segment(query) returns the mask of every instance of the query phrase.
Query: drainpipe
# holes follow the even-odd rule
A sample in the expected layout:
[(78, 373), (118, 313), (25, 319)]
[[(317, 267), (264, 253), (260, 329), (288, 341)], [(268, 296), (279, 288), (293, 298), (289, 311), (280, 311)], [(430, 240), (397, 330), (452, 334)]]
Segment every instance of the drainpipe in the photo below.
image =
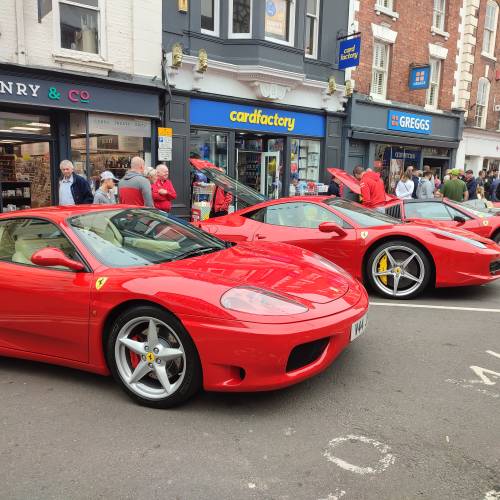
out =
[(17, 41), (17, 62), (22, 65), (26, 65), (26, 55), (25, 36), (24, 15), (24, 11), (23, 0), (15, 0), (15, 13), (16, 19)]

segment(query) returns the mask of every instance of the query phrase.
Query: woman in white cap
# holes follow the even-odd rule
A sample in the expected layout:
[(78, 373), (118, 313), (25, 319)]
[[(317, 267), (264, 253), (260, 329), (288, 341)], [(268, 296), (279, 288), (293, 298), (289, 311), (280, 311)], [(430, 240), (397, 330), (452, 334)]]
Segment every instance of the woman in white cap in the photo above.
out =
[(101, 183), (99, 189), (95, 192), (93, 204), (116, 204), (117, 202), (115, 194), (115, 183), (119, 180), (109, 171), (103, 171), (100, 176)]

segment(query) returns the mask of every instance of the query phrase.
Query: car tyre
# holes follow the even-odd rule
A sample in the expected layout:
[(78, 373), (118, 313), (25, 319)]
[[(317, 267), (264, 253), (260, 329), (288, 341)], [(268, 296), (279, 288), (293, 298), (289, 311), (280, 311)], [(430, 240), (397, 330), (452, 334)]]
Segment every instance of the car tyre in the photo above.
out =
[(177, 318), (167, 311), (155, 306), (135, 306), (119, 315), (113, 323), (106, 344), (106, 358), (112, 375), (125, 392), (137, 403), (153, 408), (169, 408), (182, 404), (200, 390), (202, 383), (202, 370), (197, 350), (188, 332)]
[(429, 259), (423, 250), (415, 244), (404, 240), (392, 240), (384, 243), (373, 249), (368, 257), (365, 271), (367, 279), (371, 288), (382, 296), (392, 299), (411, 299), (421, 294), (429, 284), (432, 276), (432, 266)]

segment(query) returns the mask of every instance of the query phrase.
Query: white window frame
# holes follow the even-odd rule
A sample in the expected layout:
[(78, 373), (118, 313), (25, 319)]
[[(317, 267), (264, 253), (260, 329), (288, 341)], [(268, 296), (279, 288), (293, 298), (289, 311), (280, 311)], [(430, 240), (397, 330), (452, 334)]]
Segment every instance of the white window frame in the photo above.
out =
[[(370, 88), (370, 95), (377, 99), (387, 99), (387, 89), (389, 69), (391, 44), (377, 39), (374, 39), (373, 47), (372, 66)], [(375, 48), (377, 44), (385, 46), (386, 56), (386, 68), (381, 69), (375, 67), (375, 56), (376, 52)], [(373, 83), (373, 77), (375, 71), (382, 72), (385, 74), (383, 85), (383, 94), (379, 94), (374, 92), (372, 87)]]
[(235, 33), (231, 30), (233, 30), (233, 18), (234, 0), (228, 0), (229, 5), (228, 24), (228, 38), (235, 39), (251, 39), (253, 30), (253, 0), (250, 0), (250, 25), (248, 33)]
[[(219, 37), (220, 31), (220, 0), (213, 0), (214, 2), (214, 30), (212, 31), (201, 28), (201, 33), (204, 34), (212, 36)], [(201, 13), (200, 15), (200, 24), (201, 22)]]
[[(441, 74), (442, 60), (437, 58), (431, 58), (430, 63), (429, 86), (426, 93), (426, 107), (433, 109), (438, 109)], [(435, 102), (433, 103), (430, 102), (431, 92), (434, 85), (435, 91)], [(437, 75), (437, 79), (436, 77), (434, 69), (436, 66), (438, 68)]]
[[(306, 13), (305, 11), (306, 19), (307, 23), (307, 18), (311, 18), (315, 20), (313, 37), (314, 39), (314, 45), (312, 54), (305, 53), (306, 58), (314, 59), (318, 59), (319, 47), (319, 24), (321, 16), (320, 15), (321, 4), (321, 0), (316, 0), (316, 15), (312, 15), (307, 12), (307, 0), (306, 3)], [(307, 42), (305, 39), (305, 46)]]
[[(295, 46), (295, 34), (296, 4), (295, 0), (290, 0), (290, 14), (288, 31), (289, 33), (289, 40), (287, 41), (282, 40), (269, 36), (265, 36), (265, 40), (275, 43), (287, 46)], [(265, 31), (265, 26), (264, 29)]]
[[(79, 2), (70, 0), (53, 0), (53, 31), (54, 53), (66, 56), (78, 58), (78, 54), (84, 54), (95, 60), (101, 61), (107, 59), (107, 37), (105, 9), (105, 4), (106, 0), (98, 0), (98, 7), (89, 6)], [(90, 10), (98, 11), (98, 53), (85, 52), (61, 47), (60, 5), (63, 4), (79, 7)]]
[[(483, 31), (482, 54), (492, 58), (494, 57), (496, 42), (497, 27), (498, 21), (499, 7), (497, 3), (491, 0), (489, 0), (486, 5), (486, 11), (485, 22)], [(487, 26), (486, 22), (487, 18), (488, 10), (491, 7), (495, 8), (493, 24), (493, 29)], [(486, 39), (485, 35), (487, 31), (491, 34), (489, 47), (485, 48), (484, 43)]]
[(386, 10), (393, 11), (393, 0), (376, 0), (376, 7), (383, 9), (381, 10)]
[[(446, 0), (434, 0), (433, 6), (433, 10), (432, 27), (440, 31), (438, 32), (444, 33), (446, 16)], [(441, 25), (437, 25), (436, 20), (436, 15), (437, 13), (441, 14)], [(441, 7), (440, 3), (442, 5), (442, 9)]]
[[(474, 121), (474, 127), (485, 129), (486, 127), (488, 111), (488, 106), (489, 96), (491, 85), (489, 81), (486, 77), (481, 77), (478, 81), (478, 86), (476, 98), (476, 107)], [(483, 99), (484, 97), (484, 102), (479, 102), (481, 84), (486, 84), (486, 90), (482, 94)], [(480, 123), (478, 123), (478, 110), (480, 106), (483, 112)]]

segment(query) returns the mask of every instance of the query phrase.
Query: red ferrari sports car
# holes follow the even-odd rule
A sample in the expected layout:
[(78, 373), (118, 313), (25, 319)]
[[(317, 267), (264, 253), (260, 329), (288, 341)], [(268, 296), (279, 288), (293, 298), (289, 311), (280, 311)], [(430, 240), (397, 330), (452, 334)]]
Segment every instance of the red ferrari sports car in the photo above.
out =
[[(470, 202), (458, 203), (448, 199), (421, 199), (401, 200), (395, 197), (391, 197), (383, 206), (386, 214), (405, 221), (416, 221), (437, 223), (440, 227), (452, 228), (456, 227), (467, 230), (494, 241), (500, 244), (500, 209), (493, 206), (486, 208), (482, 202), (483, 208), (476, 208), (481, 205), (481, 200), (474, 200)], [(360, 194), (360, 189), (358, 181), (348, 173), (339, 169), (328, 169), (331, 173), (340, 179), (353, 193)]]
[(286, 245), (269, 243), (236, 245), (222, 241), (184, 222), (173, 220), (160, 210), (118, 206), (55, 207), (0, 214), (0, 355), (52, 363), (103, 374), (111, 373), (127, 394), (140, 403), (152, 407), (169, 407), (183, 402), (201, 387), (215, 391), (257, 391), (285, 387), (310, 377), (325, 369), (349, 343), (366, 330), (368, 304), (366, 290), (349, 275), (330, 262), (307, 251)]
[[(224, 216), (203, 221), (200, 226), (208, 232), (228, 241), (261, 241), (284, 242), (312, 251), (337, 264), (384, 296), (395, 299), (416, 297), (429, 285), (447, 287), (484, 284), (500, 278), (500, 247), (490, 240), (460, 229), (433, 227), (420, 224), (408, 224), (375, 210), (367, 209), (356, 203), (338, 198), (304, 196), (265, 201)], [(224, 180), (224, 190), (231, 189), (235, 196), (245, 197), (229, 180)], [(206, 175), (211, 177), (211, 172), (207, 165), (198, 165)], [(245, 204), (252, 204), (250, 198)]]

